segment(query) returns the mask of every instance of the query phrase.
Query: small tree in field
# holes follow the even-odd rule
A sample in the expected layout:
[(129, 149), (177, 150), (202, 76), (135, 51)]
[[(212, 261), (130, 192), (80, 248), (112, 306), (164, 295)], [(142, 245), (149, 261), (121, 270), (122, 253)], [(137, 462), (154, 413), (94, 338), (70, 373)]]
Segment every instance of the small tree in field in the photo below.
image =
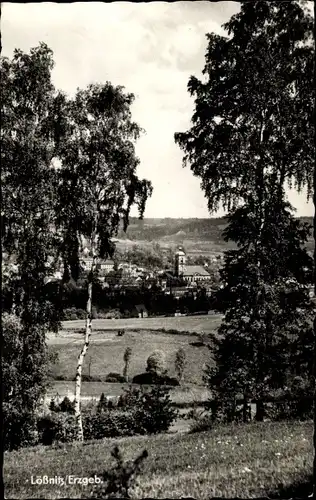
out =
[(185, 366), (186, 356), (185, 352), (181, 347), (176, 353), (175, 364), (175, 368), (178, 380), (179, 380), (180, 383), (182, 379)]
[(127, 347), (124, 353), (124, 364), (123, 375), (127, 381), (128, 375), (128, 370), (132, 353), (132, 349), (131, 347)]
[(83, 432), (80, 405), (82, 367), (89, 344), (92, 327), (92, 293), (93, 283), (97, 270), (98, 259), (113, 255), (114, 247), (111, 238), (116, 235), (122, 220), (125, 230), (128, 226), (130, 209), (133, 204), (138, 204), (140, 217), (143, 216), (146, 200), (152, 191), (150, 182), (137, 178), (136, 171), (139, 161), (135, 154), (135, 143), (141, 132), (140, 127), (132, 121), (130, 108), (134, 99), (134, 95), (124, 93), (124, 89), (107, 83), (103, 85), (90, 85), (84, 90), (78, 90), (74, 99), (69, 101), (61, 96), (57, 115), (67, 123), (63, 141), (60, 146), (59, 154), (61, 161), (59, 189), (59, 202), (56, 208), (59, 224), (62, 229), (62, 243), (61, 250), (65, 265), (65, 275), (76, 277), (79, 271), (79, 252), (84, 240), (90, 251), (91, 262), (88, 274), (86, 313), (86, 326), (84, 343), (78, 358), (75, 388), (75, 413), (78, 426), (78, 439), (83, 441)]
[(165, 356), (163, 352), (161, 351), (155, 351), (148, 357), (146, 371), (151, 374), (158, 377), (164, 375), (166, 372), (166, 365)]

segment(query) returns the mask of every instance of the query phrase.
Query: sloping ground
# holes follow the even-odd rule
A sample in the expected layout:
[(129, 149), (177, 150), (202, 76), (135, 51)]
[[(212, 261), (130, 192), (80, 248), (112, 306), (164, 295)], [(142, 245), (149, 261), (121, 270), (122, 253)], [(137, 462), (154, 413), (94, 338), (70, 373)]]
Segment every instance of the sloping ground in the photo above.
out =
[[(115, 444), (119, 445), (125, 460), (135, 459), (143, 449), (147, 449), (149, 456), (144, 465), (144, 469), (138, 478), (136, 486), (130, 493), (133, 498), (172, 498), (191, 497), (202, 499), (214, 497), (233, 498), (257, 498), (269, 495), (273, 498), (291, 498), (293, 486), (297, 483), (308, 484), (312, 471), (313, 450), (312, 445), (313, 423), (266, 423), (216, 428), (211, 431), (197, 434), (167, 434), (154, 437), (138, 437), (87, 442), (83, 445), (70, 444), (58, 448), (46, 447), (37, 447), (4, 454), (4, 471), (5, 497), (18, 499), (27, 498), (80, 498), (82, 494), (87, 498), (92, 488), (70, 480), (69, 476), (86, 479), (101, 476), (101, 472), (112, 464), (110, 453)], [(51, 484), (30, 484), (37, 478), (42, 479), (44, 475), (50, 478), (60, 477), (65, 480), (65, 485)], [(305, 491), (306, 495), (310, 492), (307, 487)]]

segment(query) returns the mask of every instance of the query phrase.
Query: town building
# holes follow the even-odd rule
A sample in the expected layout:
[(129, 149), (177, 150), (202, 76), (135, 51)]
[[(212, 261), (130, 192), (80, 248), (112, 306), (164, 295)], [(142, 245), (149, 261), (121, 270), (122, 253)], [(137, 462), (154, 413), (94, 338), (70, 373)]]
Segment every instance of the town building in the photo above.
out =
[(114, 270), (114, 261), (110, 259), (106, 259), (108, 260), (101, 260), (99, 264), (99, 266), (100, 270), (104, 272), (104, 273), (108, 273)]
[(202, 266), (196, 265), (187, 265), (187, 259), (186, 254), (183, 248), (179, 247), (175, 255), (175, 276), (182, 279), (184, 281), (189, 284), (194, 282), (195, 283), (201, 284), (210, 280), (210, 275), (207, 269)]

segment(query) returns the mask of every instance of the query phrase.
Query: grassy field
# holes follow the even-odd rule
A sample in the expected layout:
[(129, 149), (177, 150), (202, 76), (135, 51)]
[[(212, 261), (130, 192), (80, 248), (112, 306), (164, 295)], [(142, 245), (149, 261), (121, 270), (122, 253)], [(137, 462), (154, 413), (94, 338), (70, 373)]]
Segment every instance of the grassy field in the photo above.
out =
[[(83, 445), (71, 444), (55, 449), (51, 447), (37, 447), (4, 454), (4, 468), (5, 498), (78, 498), (83, 493), (87, 498), (91, 487), (78, 484), (69, 484), (68, 475), (85, 478), (101, 475), (102, 471), (112, 463), (110, 452), (115, 444), (119, 444), (125, 459), (129, 460), (136, 457), (143, 449), (147, 449), (149, 456), (132, 492), (132, 498), (178, 498), (182, 496), (205, 499), (213, 496), (251, 498), (265, 496), (269, 494), (275, 498), (290, 498), (291, 492), (285, 490), (292, 488), (295, 483), (308, 483), (312, 470), (312, 423), (259, 423), (242, 426), (230, 426), (220, 427), (208, 432), (196, 434), (166, 434), (153, 437), (139, 437), (88, 442)], [(65, 479), (65, 485), (31, 485), (31, 478), (41, 477), (45, 475), (49, 477), (59, 476)], [(306, 490), (306, 496), (310, 491)]]
[[(131, 346), (132, 350), (129, 372), (130, 378), (145, 371), (147, 358), (154, 350), (160, 350), (164, 352), (169, 375), (175, 376), (174, 362), (176, 353), (179, 348), (183, 348), (186, 354), (186, 365), (183, 378), (184, 384), (202, 385), (203, 366), (210, 361), (210, 352), (207, 346), (197, 346), (193, 344), (199, 339), (194, 333), (165, 333), (154, 331), (163, 328), (168, 328), (176, 330), (182, 330), (214, 332), (220, 321), (220, 316), (215, 316), (200, 317), (164, 318), (160, 320), (153, 318), (138, 320), (115, 320), (115, 328), (127, 328), (124, 336), (118, 337), (117, 332), (113, 327), (114, 320), (95, 320), (93, 332), (83, 372), (88, 374), (90, 365), (90, 376), (100, 377), (103, 382), (107, 374), (114, 372), (122, 373), (124, 365), (123, 357), (126, 348)], [(63, 323), (63, 329), (57, 337), (50, 335), (47, 341), (51, 352), (58, 353), (58, 361), (53, 368), (52, 374), (54, 378), (59, 377), (69, 380), (74, 377), (78, 355), (80, 351), (83, 338), (83, 321), (71, 321)], [(144, 328), (149, 328), (153, 330), (132, 330), (137, 326)]]
[[(96, 331), (102, 331), (107, 330), (111, 331), (123, 328), (127, 329), (158, 330), (164, 329), (167, 330), (174, 330), (188, 332), (204, 333), (212, 332), (219, 326), (222, 318), (222, 316), (218, 314), (211, 315), (192, 316), (170, 317), (155, 317), (143, 318), (111, 319), (98, 319), (93, 321), (93, 329)], [(85, 325), (84, 320), (76, 320), (74, 321), (67, 321), (63, 322), (63, 330), (71, 331), (69, 330), (83, 329)]]

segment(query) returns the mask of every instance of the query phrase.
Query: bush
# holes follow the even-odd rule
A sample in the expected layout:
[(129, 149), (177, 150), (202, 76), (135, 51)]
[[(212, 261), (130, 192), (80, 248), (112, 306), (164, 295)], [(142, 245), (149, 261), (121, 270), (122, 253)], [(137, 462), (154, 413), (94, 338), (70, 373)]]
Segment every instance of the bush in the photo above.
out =
[(133, 462), (123, 463), (123, 459), (118, 447), (116, 446), (111, 454), (115, 459), (117, 463), (112, 469), (104, 471), (101, 475), (102, 480), (102, 484), (95, 486), (91, 493), (90, 498), (104, 499), (113, 498), (130, 498), (128, 490), (134, 486), (136, 477), (139, 473), (144, 460), (148, 456), (148, 452), (145, 449), (140, 456)]
[(303, 397), (296, 400), (288, 401), (268, 403), (265, 406), (265, 418), (273, 421), (292, 420), (301, 420), (299, 421), (309, 420), (313, 418), (313, 397), (306, 398)]
[(106, 410), (100, 411), (91, 410), (83, 412), (83, 421), (84, 439), (102, 439), (108, 437), (112, 437), (131, 436), (142, 432), (138, 432), (139, 424), (135, 419), (133, 411), (123, 411), (114, 409), (110, 411), (105, 409)]
[(171, 425), (178, 415), (178, 411), (173, 406), (169, 394), (170, 390), (165, 387), (157, 386), (148, 391), (136, 388), (129, 388), (120, 398), (118, 405), (122, 407), (122, 409), (128, 411), (133, 410), (135, 419), (137, 423), (136, 429), (137, 433), (144, 434), (156, 434), (168, 430)]
[(118, 309), (113, 309), (104, 314), (102, 314), (102, 318), (107, 319), (121, 319), (122, 317), (122, 315)]
[(40, 325), (29, 325), (26, 329), (18, 316), (5, 313), (2, 316), (2, 377), (4, 382), (2, 386), (2, 403), (3, 418), (2, 422), (3, 442), (4, 449), (11, 450), (26, 446), (34, 445), (37, 441), (36, 414), (41, 404), (41, 399), (44, 395), (50, 359), (45, 346), (45, 329)]
[[(102, 378), (98, 376), (94, 376), (87, 374), (82, 374), (82, 382), (90, 382), (94, 381), (97, 382), (101, 382), (102, 380)], [(76, 378), (72, 379), (75, 380), (75, 379)]]
[(192, 433), (207, 431), (211, 430), (214, 426), (214, 420), (213, 416), (209, 413), (206, 413), (202, 411), (200, 412), (195, 411), (197, 410), (193, 410), (192, 413), (188, 414), (187, 418), (193, 418), (193, 422), (190, 428), (189, 432)]
[(63, 314), (63, 320), (67, 321), (68, 320), (81, 320), (86, 318), (86, 311), (83, 309), (78, 309), (74, 307), (70, 308), (68, 308), (64, 309)]
[(120, 374), (115, 372), (110, 372), (106, 377), (105, 381), (109, 383), (122, 383), (126, 382), (126, 378)]
[(183, 376), (183, 374), (185, 366), (186, 356), (185, 351), (181, 348), (176, 352), (175, 365), (175, 369), (179, 382), (180, 382)]
[(33, 446), (38, 443), (38, 436), (36, 424), (36, 417), (31, 413), (27, 411), (22, 411), (9, 404), (4, 402), (2, 406), (2, 416), (3, 446), (4, 450), (13, 450), (22, 447)]
[(110, 409), (108, 405), (105, 401), (105, 397), (101, 395), (98, 405), (84, 408), (82, 412), (84, 435), (85, 439), (102, 439), (108, 437), (117, 437), (150, 434), (156, 434), (160, 432), (167, 431), (172, 423), (176, 419), (178, 414), (177, 410), (173, 408), (168, 389), (164, 387), (158, 387), (146, 392), (139, 388), (129, 388), (119, 399), (117, 405)]
[(179, 386), (179, 380), (173, 377), (169, 377), (168, 375), (163, 375), (159, 376), (153, 373), (147, 372), (145, 373), (139, 374), (133, 377), (132, 382), (136, 384), (143, 385), (158, 385), (175, 386)]
[(49, 415), (44, 416), (38, 419), (37, 424), (38, 433), (39, 437), (39, 441), (41, 444), (49, 446), (56, 442), (70, 442), (76, 440), (76, 434), (77, 430), (76, 421), (74, 415), (67, 413), (59, 412), (61, 413), (53, 413)]
[(151, 374), (160, 376), (165, 374), (166, 372), (166, 367), (165, 356), (163, 352), (158, 350), (156, 351), (155, 351), (148, 357), (146, 371)]
[(105, 396), (103, 392), (100, 397), (99, 401), (97, 405), (97, 410), (98, 412), (108, 409), (115, 407), (112, 400), (108, 400)]
[(66, 396), (61, 402), (60, 404), (56, 403), (54, 399), (52, 399), (50, 403), (49, 408), (51, 411), (56, 412), (74, 413), (74, 402), (71, 402), (69, 398)]
[(158, 386), (153, 388), (150, 392), (145, 393), (142, 398), (141, 403), (137, 408), (136, 415), (136, 419), (147, 434), (156, 434), (162, 432), (167, 431), (178, 416), (178, 411), (172, 406), (172, 402), (170, 398), (169, 391), (170, 390), (165, 387)]

